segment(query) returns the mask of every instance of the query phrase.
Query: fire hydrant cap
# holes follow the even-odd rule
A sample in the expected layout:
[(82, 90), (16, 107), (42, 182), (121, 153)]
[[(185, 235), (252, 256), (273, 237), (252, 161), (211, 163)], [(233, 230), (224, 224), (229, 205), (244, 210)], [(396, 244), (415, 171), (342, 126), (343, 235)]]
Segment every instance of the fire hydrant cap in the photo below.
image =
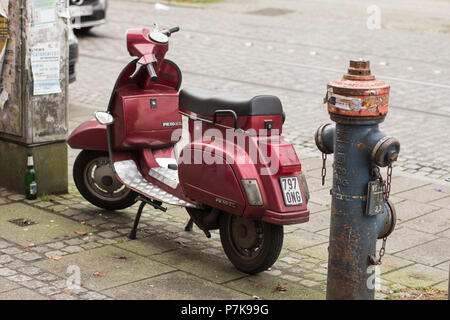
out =
[(382, 119), (387, 115), (390, 86), (384, 81), (375, 79), (375, 76), (371, 74), (370, 66), (370, 62), (366, 60), (351, 60), (347, 73), (340, 79), (330, 81), (327, 86), (327, 94), (325, 99), (328, 106), (328, 110), (331, 115), (336, 115), (346, 117), (356, 117), (360, 119)]

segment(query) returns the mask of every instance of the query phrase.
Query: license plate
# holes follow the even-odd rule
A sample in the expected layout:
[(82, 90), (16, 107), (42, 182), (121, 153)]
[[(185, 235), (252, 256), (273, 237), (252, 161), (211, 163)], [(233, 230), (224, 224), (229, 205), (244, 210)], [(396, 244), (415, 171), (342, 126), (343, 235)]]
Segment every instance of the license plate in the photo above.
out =
[(284, 201), (286, 206), (293, 206), (302, 204), (303, 200), (302, 199), (301, 191), (298, 177), (281, 177), (280, 180), (281, 187), (284, 199)]
[(87, 5), (83, 6), (70, 6), (70, 13), (71, 17), (75, 17), (88, 16), (93, 14), (94, 13), (93, 6), (91, 5)]

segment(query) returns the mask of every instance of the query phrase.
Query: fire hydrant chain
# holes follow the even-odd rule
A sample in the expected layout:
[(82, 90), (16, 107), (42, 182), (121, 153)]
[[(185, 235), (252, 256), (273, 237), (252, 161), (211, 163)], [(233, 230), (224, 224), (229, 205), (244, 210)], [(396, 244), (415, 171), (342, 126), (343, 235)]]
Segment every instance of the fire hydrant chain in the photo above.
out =
[[(380, 172), (379, 167), (375, 167), (374, 170), (374, 174), (376, 175), (376, 179), (380, 179), (379, 180), (382, 186), (384, 199), (386, 201), (388, 201), (391, 188), (392, 170), (392, 164), (389, 164), (387, 170), (386, 184), (384, 181), (382, 177)], [(381, 265), (383, 256), (384, 256), (387, 239), (387, 237), (384, 237), (383, 240), (382, 245), (379, 252), (379, 257), (377, 260), (376, 256), (372, 255), (370, 256), (370, 260), (371, 264), (376, 265)]]
[(322, 169), (321, 175), (322, 179), (322, 187), (325, 183), (326, 171), (326, 166), (327, 154), (322, 152), (322, 162), (323, 160)]

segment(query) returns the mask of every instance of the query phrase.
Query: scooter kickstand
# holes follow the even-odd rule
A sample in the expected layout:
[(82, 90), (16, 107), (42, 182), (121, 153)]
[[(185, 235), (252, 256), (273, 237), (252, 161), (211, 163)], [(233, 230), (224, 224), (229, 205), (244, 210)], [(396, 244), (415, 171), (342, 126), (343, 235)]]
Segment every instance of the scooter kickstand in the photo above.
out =
[(191, 231), (192, 231), (193, 227), (193, 224), (194, 222), (192, 218), (190, 218), (190, 219), (185, 227), (185, 229), (184, 230), (188, 232)]
[(144, 206), (145, 208), (146, 202), (144, 201), (142, 201), (137, 212), (134, 223), (133, 228), (130, 233), (128, 237), (128, 238), (132, 240), (136, 239), (137, 229), (140, 219)]
[(135, 219), (134, 223), (133, 228), (128, 236), (128, 238), (132, 240), (136, 239), (137, 229), (140, 219), (143, 210), (146, 204), (148, 204), (152, 206), (156, 209), (158, 209), (164, 212), (168, 209), (166, 208), (161, 206), (159, 202), (152, 201), (140, 196), (139, 195), (136, 199), (137, 201), (141, 201), (141, 203), (138, 209)]

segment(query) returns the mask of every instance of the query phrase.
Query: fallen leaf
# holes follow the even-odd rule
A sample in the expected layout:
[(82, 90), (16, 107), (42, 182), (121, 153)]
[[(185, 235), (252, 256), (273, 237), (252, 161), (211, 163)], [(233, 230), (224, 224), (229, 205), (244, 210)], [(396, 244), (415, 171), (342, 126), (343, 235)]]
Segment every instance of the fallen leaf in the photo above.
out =
[(284, 292), (288, 290), (286, 286), (281, 284), (278, 284), (276, 288), (273, 291), (273, 292), (278, 291), (280, 292)]
[(100, 272), (94, 272), (93, 275), (97, 277), (103, 277), (104, 275), (104, 273)]
[(290, 231), (285, 231), (284, 234), (289, 234), (294, 232), (297, 230), (288, 230)]
[(261, 298), (259, 296), (253, 295), (253, 299), (257, 300), (261, 300)]
[(50, 259), (57, 261), (61, 260), (62, 258), (62, 256), (56, 255), (54, 257), (53, 255)]
[(81, 237), (86, 235), (88, 233), (79, 231), (74, 231), (77, 235), (81, 236)]
[(255, 286), (253, 287), (262, 287), (262, 284), (260, 283), (255, 282), (253, 285)]
[(79, 222), (83, 225), (85, 225), (87, 223), (84, 221)]
[(417, 279), (424, 279), (425, 277), (425, 276), (417, 274), (413, 274), (409, 275), (409, 277)]
[(123, 259), (124, 260), (128, 258), (125, 256), (115, 255), (114, 258), (119, 259)]

